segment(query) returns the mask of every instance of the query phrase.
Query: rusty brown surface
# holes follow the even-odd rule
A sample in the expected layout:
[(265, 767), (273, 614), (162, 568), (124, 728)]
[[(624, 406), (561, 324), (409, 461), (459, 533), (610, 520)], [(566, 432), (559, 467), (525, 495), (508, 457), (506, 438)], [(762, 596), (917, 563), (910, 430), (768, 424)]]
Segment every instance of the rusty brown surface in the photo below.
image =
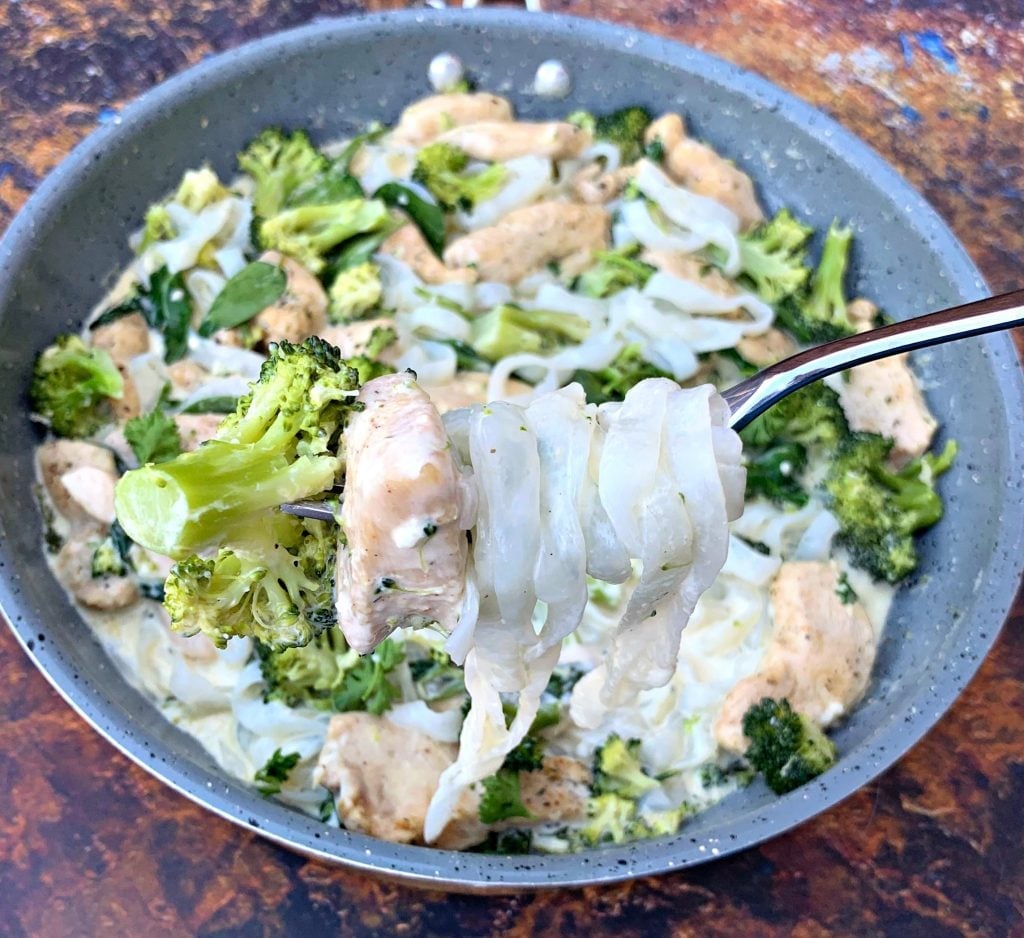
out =
[[(980, 674), (938, 727), (889, 773), (828, 813), (767, 845), (689, 872), (599, 889), (484, 899), (441, 896), (384, 884), (291, 855), (201, 811), (122, 758), (66, 707), (21, 654), (6, 629), (0, 629), (4, 674), (0, 689), (0, 924), (2, 934), (214, 934), (337, 931), (350, 934), (559, 934), (798, 935), (863, 934), (1024, 936), (1024, 633), (1024, 606), (1020, 604)], [(960, 236), (996, 290), (1020, 286), (1024, 246), (1024, 10), (1018, 0), (938, 4), (924, 0), (853, 5), (820, 0), (546, 0), (546, 8), (635, 25), (706, 49), (759, 72), (829, 112), (874, 146), (924, 192)], [(112, 109), (207, 54), (321, 15), (406, 5), (318, 0), (201, 0), (188, 4), (135, 0), (21, 0), (0, 6), (0, 228), (8, 222), (43, 175)]]

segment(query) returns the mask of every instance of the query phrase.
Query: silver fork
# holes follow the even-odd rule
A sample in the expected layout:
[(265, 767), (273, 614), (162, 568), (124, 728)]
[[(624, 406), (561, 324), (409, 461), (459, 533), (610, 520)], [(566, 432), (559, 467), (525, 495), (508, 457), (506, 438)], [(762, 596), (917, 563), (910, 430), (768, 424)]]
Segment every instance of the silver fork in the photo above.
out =
[[(823, 344), (800, 352), (773, 365), (721, 392), (731, 411), (730, 427), (738, 431), (781, 399), (812, 382), (863, 363), (913, 350), (1014, 327), (1024, 324), (1024, 290), (1018, 290), (899, 322)], [(299, 516), (321, 520), (335, 520), (337, 506), (314, 501), (281, 504), (281, 510)]]

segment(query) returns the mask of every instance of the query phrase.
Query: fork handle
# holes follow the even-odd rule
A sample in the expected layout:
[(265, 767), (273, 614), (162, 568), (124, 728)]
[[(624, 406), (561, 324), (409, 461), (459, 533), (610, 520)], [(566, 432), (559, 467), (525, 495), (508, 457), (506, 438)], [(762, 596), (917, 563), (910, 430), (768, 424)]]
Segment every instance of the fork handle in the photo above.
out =
[(967, 337), (998, 331), (1024, 324), (1024, 290), (1016, 290), (846, 337), (802, 351), (767, 368), (721, 393), (731, 409), (730, 426), (735, 430), (741, 429), (783, 397), (816, 380), (866, 362)]

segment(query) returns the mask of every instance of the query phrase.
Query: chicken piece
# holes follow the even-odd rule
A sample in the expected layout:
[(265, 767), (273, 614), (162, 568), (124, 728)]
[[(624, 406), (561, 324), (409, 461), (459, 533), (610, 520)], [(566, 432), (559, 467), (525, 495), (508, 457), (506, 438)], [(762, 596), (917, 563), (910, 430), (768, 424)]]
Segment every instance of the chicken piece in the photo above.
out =
[(326, 312), (329, 300), (318, 279), (298, 262), (272, 250), (261, 255), (260, 261), (282, 267), (287, 277), (285, 292), (277, 302), (263, 310), (255, 317), (254, 324), (263, 332), (263, 339), (266, 343), (284, 341), (296, 343), (318, 333), (326, 324)]
[(928, 451), (937, 428), (937, 422), (928, 409), (915, 376), (909, 365), (907, 353), (860, 365), (850, 370), (839, 386), (839, 401), (851, 429), (857, 432), (872, 432), (891, 439), (894, 445), (888, 458), (893, 466), (899, 467)]
[[(393, 842), (422, 843), (426, 813), (443, 771), (456, 760), (457, 745), (438, 741), (416, 729), (391, 723), (387, 718), (356, 712), (332, 716), (313, 780), (336, 793), (337, 812), (347, 828)], [(520, 773), (522, 800), (533, 817), (526, 823), (567, 822), (584, 819), (591, 778), (589, 770), (581, 761), (565, 756), (549, 756), (538, 771)], [(479, 820), (480, 793), (472, 787), (462, 794), (448, 824), (432, 846), (444, 849), (464, 849), (485, 840), (489, 828)], [(497, 827), (524, 826), (523, 818)]]
[(875, 632), (863, 606), (857, 601), (843, 603), (839, 596), (839, 571), (833, 564), (816, 562), (787, 562), (782, 564), (770, 591), (774, 627), (758, 671), (738, 683), (727, 696), (713, 727), (716, 739), (723, 748), (740, 754), (748, 748), (742, 729), (742, 720), (749, 707), (766, 697), (787, 699), (795, 710), (825, 728), (855, 705), (866, 689), (876, 653)]
[(571, 187), (574, 194), (580, 201), (590, 204), (603, 204), (619, 196), (630, 179), (635, 175), (636, 169), (634, 165), (624, 166), (610, 172), (604, 172), (597, 163), (583, 167), (571, 180)]
[(686, 136), (685, 126), (681, 116), (676, 113), (666, 113), (649, 124), (644, 133), (644, 141), (647, 146), (658, 140), (666, 153), (684, 140)]
[(113, 491), (118, 476), (114, 456), (108, 449), (87, 442), (61, 439), (43, 443), (36, 451), (38, 475), (57, 513), (72, 523), (94, 527), (98, 524), (109, 524), (113, 517)]
[(491, 162), (502, 162), (524, 156), (538, 156), (556, 160), (578, 157), (592, 142), (590, 135), (579, 127), (565, 122), (515, 122), (487, 121), (456, 127), (440, 135), (437, 141), (451, 144), (466, 152), (471, 158)]
[(420, 147), (430, 142), (444, 132), (463, 125), (481, 122), (500, 122), (512, 120), (512, 107), (509, 101), (496, 95), (485, 93), (450, 93), (427, 97), (408, 106), (403, 112), (391, 136), (391, 143)]
[[(318, 333), (321, 338), (338, 348), (343, 358), (358, 356), (365, 353), (367, 344), (377, 328), (394, 327), (394, 322), (391, 318), (383, 317), (356, 321), (342, 325), (329, 325)], [(378, 360), (392, 365), (398, 356), (397, 342), (384, 349)]]
[(380, 253), (389, 255), (407, 265), (425, 283), (434, 285), (453, 282), (466, 283), (475, 283), (477, 279), (477, 272), (468, 269), (454, 270), (447, 267), (430, 248), (419, 229), (415, 225), (407, 224), (392, 234), (381, 244)]
[(677, 114), (667, 114), (652, 123), (645, 133), (645, 139), (648, 143), (657, 138), (661, 140), (664, 149), (663, 166), (673, 179), (694, 193), (714, 199), (724, 205), (736, 214), (743, 230), (748, 230), (764, 219), (764, 214), (757, 200), (750, 177), (707, 145), (688, 138), (682, 118)]
[(177, 395), (184, 396), (195, 390), (210, 379), (210, 372), (191, 359), (182, 359), (167, 366), (167, 372), (172, 384), (173, 389)]
[(117, 422), (122, 424), (131, 419), (140, 415), (141, 411), (141, 405), (137, 389), (126, 364), (117, 363), (117, 367), (123, 382), (123, 392), (120, 398), (110, 400), (111, 410)]
[[(422, 842), (425, 817), (431, 799), (438, 786), (441, 773), (455, 760), (457, 745), (441, 742), (414, 728), (396, 725), (384, 717), (360, 712), (336, 714), (331, 719), (314, 774), (314, 782), (335, 792), (338, 815), (348, 829), (396, 843)], [(485, 830), (475, 839), (468, 842), (467, 847), (483, 838)]]
[[(480, 403), (488, 403), (487, 391), (489, 375), (484, 372), (463, 371), (456, 374), (450, 381), (437, 385), (424, 387), (434, 405), (442, 413)], [(509, 379), (506, 385), (506, 395), (513, 396), (528, 394), (532, 389), (530, 385), (516, 379)]]
[(855, 298), (846, 305), (847, 316), (854, 326), (857, 333), (870, 330), (875, 327), (875, 321), (878, 314), (878, 306), (870, 300), (865, 298)]
[(342, 523), (347, 541), (338, 554), (337, 595), (338, 623), (349, 645), (364, 655), (398, 627), (416, 627), (436, 622), (444, 632), (454, 628), (462, 605), (468, 540), (460, 523), (461, 481), (438, 410), (409, 373), (380, 376), (364, 385), (356, 399), (365, 408), (354, 415), (345, 433), (346, 473)]
[(183, 452), (189, 452), (194, 451), (203, 443), (213, 438), (218, 428), (225, 418), (225, 414), (205, 413), (198, 413), (194, 414), (178, 414), (173, 418), (178, 428)]
[(737, 287), (716, 268), (711, 266), (704, 260), (694, 255), (677, 251), (650, 249), (644, 249), (640, 256), (641, 260), (656, 267), (660, 270), (678, 278), (699, 284), (703, 287), (721, 296), (732, 296), (738, 293)]
[(92, 347), (105, 349), (117, 366), (125, 365), (132, 357), (149, 352), (150, 339), (148, 327), (141, 314), (134, 313), (93, 329), (91, 336)]
[(509, 212), (493, 226), (477, 230), (458, 239), (449, 245), (444, 252), (445, 263), (453, 267), (474, 267), (481, 280), (514, 283), (554, 261), (585, 258), (590, 263), (594, 251), (606, 248), (608, 241), (609, 215), (603, 207), (559, 202), (542, 202)]
[(91, 608), (106, 611), (121, 609), (134, 603), (139, 597), (138, 589), (132, 577), (104, 575), (92, 577), (92, 560), (98, 541), (92, 543), (82, 539), (74, 539), (65, 544), (56, 557), (54, 567), (57, 577), (79, 602)]
[(759, 367), (767, 367), (795, 353), (797, 349), (795, 342), (785, 333), (773, 327), (758, 335), (752, 335), (744, 336), (737, 345), (737, 350), (742, 357), (750, 363)]

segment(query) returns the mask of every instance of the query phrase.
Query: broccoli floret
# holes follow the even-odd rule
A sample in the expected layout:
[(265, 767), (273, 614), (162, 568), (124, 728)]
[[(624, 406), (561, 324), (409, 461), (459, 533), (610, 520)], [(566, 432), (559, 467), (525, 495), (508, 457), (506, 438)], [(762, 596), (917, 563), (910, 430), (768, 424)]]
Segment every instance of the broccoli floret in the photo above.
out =
[(589, 798), (587, 804), (588, 820), (574, 833), (585, 846), (595, 846), (606, 843), (621, 843), (631, 838), (636, 828), (637, 807), (635, 800), (618, 794), (608, 793)]
[(342, 465), (337, 455), (339, 437), (359, 386), (358, 372), (347, 365), (336, 348), (313, 336), (301, 344), (276, 343), (248, 395), (240, 399), (236, 411), (222, 422), (214, 438), (193, 452), (185, 453), (169, 461), (129, 471), (119, 480), (115, 495), (117, 515), (132, 540), (151, 550), (179, 559), (202, 547), (228, 544), (236, 527), (246, 527), (253, 514), (281, 504), (321, 493), (332, 486)]
[(231, 192), (222, 185), (215, 172), (207, 165), (200, 169), (186, 171), (172, 200), (194, 213), (198, 213), (208, 206), (230, 196)]
[(318, 275), (327, 265), (325, 255), (351, 237), (379, 229), (388, 224), (390, 216), (383, 201), (357, 198), (324, 205), (305, 205), (285, 210), (262, 221), (258, 226), (258, 242), (262, 249), (279, 251), (296, 259), (312, 272)]
[(758, 294), (767, 302), (775, 303), (803, 288), (810, 274), (809, 268), (805, 266), (806, 245), (814, 230), (798, 221), (786, 209), (782, 209), (769, 221), (763, 223), (752, 231), (739, 237), (742, 274), (750, 280)]
[(251, 176), (255, 182), (253, 201), (256, 215), (265, 218), (279, 213), (284, 207), (290, 195), (301, 186), (316, 178), (328, 168), (328, 160), (319, 152), (305, 132), (299, 131), (289, 135), (279, 129), (267, 128), (237, 156), (239, 169)]
[(36, 360), (30, 394), (33, 413), (49, 425), (55, 434), (64, 437), (87, 437), (113, 419), (110, 404), (111, 399), (121, 399), (125, 382), (106, 349), (91, 348), (78, 336), (67, 334), (58, 337), (55, 343), (44, 350)]
[(849, 435), (848, 426), (836, 393), (820, 381), (788, 395), (745, 427), (740, 434), (745, 446), (761, 447), (788, 442), (799, 443), (807, 447), (818, 447), (831, 450)]
[(358, 654), (349, 648), (340, 633), (328, 627), (304, 646), (276, 649), (257, 642), (256, 648), (266, 689), (264, 700), (277, 700), (290, 707), (304, 705), (325, 710), (333, 709), (333, 697), (343, 682), (347, 671), (358, 661)]
[(478, 813), (480, 821), (486, 824), (490, 824), (516, 817), (531, 818), (531, 814), (523, 802), (519, 772), (501, 768), (496, 774), (483, 779), (481, 784), (483, 790), (480, 799)]
[(640, 763), (639, 754), (641, 743), (639, 739), (625, 740), (613, 733), (595, 754), (592, 790), (597, 794), (615, 794), (634, 799), (638, 798), (658, 786), (658, 781), (645, 773)]
[(812, 277), (809, 293), (789, 296), (779, 303), (776, 311), (778, 324), (789, 331), (799, 340), (806, 343), (820, 343), (853, 334), (856, 330), (847, 313), (844, 283), (853, 231), (833, 222), (827, 233), (820, 262)]
[(331, 323), (343, 323), (361, 318), (380, 303), (382, 295), (381, 271), (377, 265), (371, 262), (365, 262), (356, 266), (340, 271), (334, 280), (329, 290), (329, 302), (328, 313)]
[(467, 172), (469, 157), (463, 150), (449, 143), (440, 142), (428, 145), (418, 152), (412, 178), (429, 190), (441, 206), (448, 210), (462, 209), (470, 212), (478, 202), (492, 198), (504, 186), (507, 176), (507, 170), (496, 163), (476, 172)]
[(633, 163), (644, 155), (644, 134), (651, 121), (651, 114), (645, 108), (634, 106), (620, 109), (598, 118), (586, 111), (576, 111), (569, 115), (568, 121), (591, 134), (596, 139), (605, 140), (618, 146), (623, 164)]
[(233, 637), (248, 635), (272, 649), (306, 644), (319, 632), (335, 622), (333, 582), (337, 537), (329, 523), (302, 519), (274, 511), (255, 519), (247, 532), (236, 534), (238, 543), (220, 550), (214, 558), (206, 559), (193, 555), (175, 564), (165, 583), (164, 604), (175, 630), (190, 636), (202, 632), (221, 648)]
[(766, 697), (748, 709), (742, 721), (743, 733), (751, 742), (744, 756), (752, 766), (763, 774), (769, 787), (778, 794), (784, 794), (806, 783), (831, 767), (836, 762), (836, 747), (818, 726), (794, 710), (786, 699), (776, 700)]
[(800, 483), (800, 477), (807, 464), (807, 455), (805, 447), (798, 443), (783, 443), (748, 457), (747, 466), (746, 498), (762, 496), (781, 506), (803, 507), (807, 503), (809, 496)]
[(568, 342), (580, 342), (588, 335), (590, 326), (586, 319), (573, 313), (539, 310), (527, 310), (511, 304), (503, 304), (482, 315), (472, 323), (472, 347), (485, 358), (495, 362), (505, 356), (522, 352), (547, 353)]
[(94, 579), (106, 576), (113, 576), (118, 577), (126, 575), (128, 567), (123, 556), (112, 538), (107, 537), (97, 545), (94, 551), (91, 563), (91, 574)]
[(154, 243), (172, 239), (177, 236), (177, 229), (164, 203), (157, 203), (150, 206), (145, 215), (141, 238), (136, 251), (140, 253)]
[(630, 244), (614, 250), (596, 252), (595, 257), (596, 263), (576, 279), (573, 288), (578, 292), (588, 296), (603, 298), (629, 287), (642, 288), (655, 272), (656, 267), (635, 259), (640, 250), (638, 245)]
[(886, 468), (886, 460), (892, 447), (891, 441), (873, 434), (856, 433), (842, 444), (824, 481), (824, 489), (828, 505), (840, 525), (838, 539), (849, 551), (854, 564), (891, 583), (898, 582), (916, 568), (918, 560), (912, 534), (936, 523), (943, 514), (942, 502), (934, 487), (937, 478), (951, 466), (957, 448), (955, 442), (949, 441), (940, 455), (927, 454), (894, 472)]
[(575, 371), (571, 380), (578, 383), (583, 387), (588, 402), (597, 404), (613, 401), (622, 401), (629, 390), (641, 380), (658, 377), (673, 378), (671, 374), (648, 362), (643, 356), (643, 344), (635, 343), (624, 348), (607, 367), (593, 371), (581, 370)]

